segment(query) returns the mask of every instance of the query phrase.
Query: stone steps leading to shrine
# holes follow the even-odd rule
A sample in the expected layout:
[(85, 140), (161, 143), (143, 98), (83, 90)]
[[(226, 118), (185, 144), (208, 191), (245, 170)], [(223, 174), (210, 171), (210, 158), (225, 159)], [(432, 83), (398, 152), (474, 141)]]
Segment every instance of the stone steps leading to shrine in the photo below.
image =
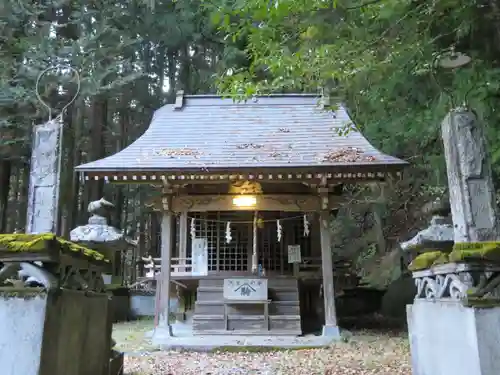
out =
[(223, 279), (201, 279), (198, 287), (193, 318), (193, 333), (200, 335), (211, 334), (274, 335), (298, 335), (302, 334), (301, 325), (299, 294), (299, 288), (297, 280), (292, 278), (282, 278), (276, 279), (268, 278), (269, 319), (267, 328), (264, 313), (264, 306), (260, 304), (251, 305), (237, 304), (230, 304), (226, 307), (228, 316), (226, 325), (224, 314)]

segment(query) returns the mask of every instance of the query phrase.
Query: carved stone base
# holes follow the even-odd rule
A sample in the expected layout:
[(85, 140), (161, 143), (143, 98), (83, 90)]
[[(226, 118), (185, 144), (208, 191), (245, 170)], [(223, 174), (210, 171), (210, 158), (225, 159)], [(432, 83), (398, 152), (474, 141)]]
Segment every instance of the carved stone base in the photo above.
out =
[(462, 300), (467, 297), (500, 297), (500, 266), (489, 266), (474, 264), (451, 263), (449, 264), (435, 266), (427, 270), (413, 272), (413, 276), (417, 289), (416, 299), (421, 299), (434, 300), (439, 299)]
[(61, 257), (61, 263), (57, 265), (49, 264), (44, 267), (34, 262), (5, 262), (5, 264), (0, 270), (0, 286), (21, 286), (25, 287), (36, 286), (42, 286), (48, 289), (53, 288), (62, 288), (70, 290), (85, 290), (101, 293), (104, 289), (104, 284), (101, 269), (87, 262), (79, 261), (74, 261), (69, 257)]

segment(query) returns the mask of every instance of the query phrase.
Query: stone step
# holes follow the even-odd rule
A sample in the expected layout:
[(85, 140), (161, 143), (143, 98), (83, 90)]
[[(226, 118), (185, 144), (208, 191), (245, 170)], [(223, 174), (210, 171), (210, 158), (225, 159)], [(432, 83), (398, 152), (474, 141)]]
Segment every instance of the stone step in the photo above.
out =
[(197, 331), (193, 331), (193, 334), (199, 336), (211, 335), (230, 336), (298, 336), (302, 334), (301, 330), (275, 330), (271, 331), (263, 330), (245, 330), (229, 331), (222, 329), (209, 329), (211, 330)]

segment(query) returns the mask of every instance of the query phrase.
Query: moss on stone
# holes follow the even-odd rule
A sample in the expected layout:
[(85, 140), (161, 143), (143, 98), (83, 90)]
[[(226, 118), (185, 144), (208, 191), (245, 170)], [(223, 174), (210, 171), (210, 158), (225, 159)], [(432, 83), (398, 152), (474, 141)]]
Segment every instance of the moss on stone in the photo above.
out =
[(100, 261), (109, 262), (104, 255), (96, 251), (56, 236), (50, 233), (43, 234), (0, 234), (0, 251), (15, 252), (41, 252), (49, 248), (47, 242), (56, 242), (59, 247), (59, 251), (63, 253), (73, 253), (78, 254)]
[(412, 261), (408, 267), (409, 270), (413, 272), (422, 270), (427, 269), (434, 265), (436, 261), (443, 262), (439, 264), (446, 263), (448, 255), (440, 251), (433, 251), (429, 252), (426, 252), (419, 255)]
[(450, 262), (483, 262), (500, 263), (500, 242), (480, 242), (478, 243), (456, 243), (453, 248), (453, 251), (449, 255)]
[(447, 253), (443, 253), (434, 261), (433, 266), (439, 265), (446, 264), (450, 262), (449, 258), (449, 254)]
[(467, 296), (467, 297), (462, 300), (462, 302), (465, 307), (484, 308), (491, 308), (500, 307), (500, 299), (496, 298), (483, 298)]
[(32, 299), (39, 296), (46, 295), (48, 291), (44, 288), (27, 288), (5, 287), (0, 287), (0, 298), (7, 299), (12, 299), (16, 298), (28, 300), (28, 299)]

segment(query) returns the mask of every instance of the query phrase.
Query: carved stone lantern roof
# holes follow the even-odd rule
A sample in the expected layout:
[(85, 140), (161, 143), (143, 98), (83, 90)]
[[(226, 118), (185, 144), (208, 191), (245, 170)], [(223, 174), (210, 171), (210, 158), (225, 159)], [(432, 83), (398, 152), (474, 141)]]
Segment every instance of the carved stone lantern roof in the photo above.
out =
[(431, 250), (451, 251), (454, 243), (454, 230), (450, 218), (437, 215), (434, 215), (431, 219), (429, 227), (421, 231), (409, 241), (403, 242), (400, 245), (403, 251), (410, 251), (421, 252), (427, 250), (433, 251)]
[(103, 198), (99, 200), (89, 203), (88, 211), (91, 215), (86, 225), (80, 226), (74, 229), (70, 233), (70, 238), (72, 242), (84, 243), (88, 246), (94, 249), (98, 248), (104, 245), (108, 249), (122, 250), (130, 246), (136, 246), (138, 242), (127, 236), (124, 232), (112, 226), (108, 225), (108, 219), (110, 211), (115, 206)]

